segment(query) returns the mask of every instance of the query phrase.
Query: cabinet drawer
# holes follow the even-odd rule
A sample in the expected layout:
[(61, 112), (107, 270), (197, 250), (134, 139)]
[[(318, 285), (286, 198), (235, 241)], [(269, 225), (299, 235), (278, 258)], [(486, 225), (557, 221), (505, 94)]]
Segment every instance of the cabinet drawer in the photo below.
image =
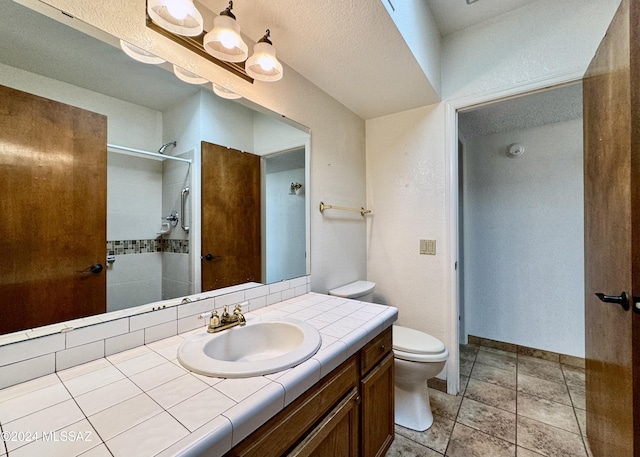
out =
[(231, 450), (226, 456), (230, 457), (251, 456), (259, 457), (283, 455), (300, 441), (319, 419), (323, 417), (353, 388), (357, 388), (359, 380), (357, 366), (357, 358), (353, 356), (333, 371), (310, 390), (291, 404)]
[(392, 327), (389, 327), (371, 341), (360, 351), (361, 357), (361, 372), (363, 376), (380, 361), (384, 357), (392, 351)]

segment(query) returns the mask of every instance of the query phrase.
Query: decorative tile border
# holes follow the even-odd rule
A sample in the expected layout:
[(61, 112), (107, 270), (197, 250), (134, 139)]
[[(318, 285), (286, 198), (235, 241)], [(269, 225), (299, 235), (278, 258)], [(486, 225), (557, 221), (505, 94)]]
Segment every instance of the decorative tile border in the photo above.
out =
[(189, 240), (163, 239), (147, 239), (145, 240), (121, 240), (107, 241), (107, 255), (121, 255), (160, 252), (165, 252), (189, 254)]

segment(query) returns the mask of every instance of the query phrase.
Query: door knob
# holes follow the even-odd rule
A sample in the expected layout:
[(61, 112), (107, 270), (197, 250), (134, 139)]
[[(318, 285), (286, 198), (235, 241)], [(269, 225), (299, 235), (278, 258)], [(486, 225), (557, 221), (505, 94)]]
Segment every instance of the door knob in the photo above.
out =
[(78, 272), (84, 274), (86, 274), (85, 275), (90, 273), (93, 274), (98, 274), (102, 272), (104, 268), (102, 264), (98, 263), (96, 263), (83, 270)]
[(210, 262), (211, 261), (216, 261), (221, 259), (223, 257), (219, 256), (214, 256), (210, 253), (207, 253), (204, 258), (205, 260)]
[(620, 296), (614, 296), (606, 295), (602, 293), (594, 293), (602, 302), (609, 303), (619, 304), (625, 311), (630, 309), (628, 294), (626, 292), (622, 292)]

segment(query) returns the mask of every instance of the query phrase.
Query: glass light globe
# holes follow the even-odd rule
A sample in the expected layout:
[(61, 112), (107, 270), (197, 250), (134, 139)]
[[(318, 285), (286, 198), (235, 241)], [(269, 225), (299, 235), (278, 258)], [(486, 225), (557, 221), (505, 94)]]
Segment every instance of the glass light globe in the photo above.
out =
[(203, 46), (206, 52), (221, 60), (229, 62), (242, 62), (248, 57), (248, 47), (240, 35), (240, 29), (235, 19), (221, 14), (214, 19), (214, 28), (203, 37)]

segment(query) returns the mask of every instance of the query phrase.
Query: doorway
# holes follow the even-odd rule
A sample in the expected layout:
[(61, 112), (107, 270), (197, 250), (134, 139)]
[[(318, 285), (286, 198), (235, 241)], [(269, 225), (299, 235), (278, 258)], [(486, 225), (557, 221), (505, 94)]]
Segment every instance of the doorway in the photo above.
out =
[(468, 335), (584, 358), (584, 280), (582, 130), (582, 90), (580, 82), (532, 93), (458, 111), (458, 269), (459, 341), (466, 344)]

